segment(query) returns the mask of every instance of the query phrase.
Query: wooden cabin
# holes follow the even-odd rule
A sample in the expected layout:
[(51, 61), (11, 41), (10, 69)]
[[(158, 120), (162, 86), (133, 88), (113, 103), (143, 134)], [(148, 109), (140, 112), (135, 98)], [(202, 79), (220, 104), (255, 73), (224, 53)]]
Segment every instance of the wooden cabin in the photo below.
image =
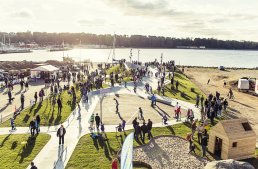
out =
[(241, 119), (223, 120), (221, 121), (217, 124), (210, 130), (208, 148), (209, 151), (222, 159), (233, 159), (237, 160), (250, 158), (254, 157), (256, 144), (256, 135), (250, 124), (246, 118), (239, 118)]

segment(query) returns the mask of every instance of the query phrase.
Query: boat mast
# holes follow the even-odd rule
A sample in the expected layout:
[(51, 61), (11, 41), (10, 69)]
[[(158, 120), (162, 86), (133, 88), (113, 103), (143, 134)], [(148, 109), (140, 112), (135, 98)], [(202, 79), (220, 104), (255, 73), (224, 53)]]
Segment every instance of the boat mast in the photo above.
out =
[(115, 48), (116, 38), (116, 34), (114, 33), (113, 47), (113, 51), (112, 60), (112, 64), (113, 66), (113, 62), (115, 59)]

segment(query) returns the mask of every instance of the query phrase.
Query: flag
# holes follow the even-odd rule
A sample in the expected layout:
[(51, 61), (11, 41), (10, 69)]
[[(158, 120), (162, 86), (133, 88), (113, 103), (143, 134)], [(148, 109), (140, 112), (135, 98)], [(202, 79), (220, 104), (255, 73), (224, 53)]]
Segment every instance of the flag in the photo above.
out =
[(133, 169), (133, 146), (134, 134), (133, 132), (129, 134), (126, 138), (123, 144), (121, 154), (121, 169)]

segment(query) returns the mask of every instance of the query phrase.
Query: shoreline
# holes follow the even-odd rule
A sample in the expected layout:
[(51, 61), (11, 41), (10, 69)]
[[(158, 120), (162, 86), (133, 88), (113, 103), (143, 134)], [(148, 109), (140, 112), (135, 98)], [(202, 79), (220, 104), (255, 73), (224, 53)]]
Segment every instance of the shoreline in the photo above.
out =
[[(15, 70), (19, 70), (23, 69), (32, 68), (37, 66), (37, 64), (51, 64), (54, 66), (59, 66), (65, 64), (65, 62), (56, 60), (48, 60), (41, 62), (43, 61), (29, 61), (25, 60), (21, 61), (0, 61), (0, 68), (6, 71)], [(192, 68), (209, 69), (217, 69), (218, 71), (218, 67), (216, 66), (203, 66), (185, 65), (177, 65), (178, 68)], [(249, 67), (225, 67), (226, 70), (223, 71), (232, 70), (258, 70), (258, 67), (249, 68)], [(100, 64), (100, 63), (104, 64), (106, 62), (91, 62), (94, 64)], [(80, 62), (75, 62), (78, 63)]]

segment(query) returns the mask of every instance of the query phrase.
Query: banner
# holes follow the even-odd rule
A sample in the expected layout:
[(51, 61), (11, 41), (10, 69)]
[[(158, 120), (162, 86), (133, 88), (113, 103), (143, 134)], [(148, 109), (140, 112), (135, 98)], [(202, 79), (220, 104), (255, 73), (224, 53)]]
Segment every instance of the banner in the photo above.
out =
[(121, 154), (121, 169), (133, 169), (133, 146), (134, 134), (133, 132), (129, 134), (126, 138), (123, 144)]

